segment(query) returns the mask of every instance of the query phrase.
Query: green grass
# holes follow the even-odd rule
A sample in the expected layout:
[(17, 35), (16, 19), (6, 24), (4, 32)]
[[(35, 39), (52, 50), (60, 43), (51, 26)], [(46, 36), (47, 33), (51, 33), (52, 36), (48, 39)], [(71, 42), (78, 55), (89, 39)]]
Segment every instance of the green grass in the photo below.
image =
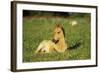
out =
[[(91, 37), (90, 30), (90, 22), (89, 20), (90, 16), (87, 16), (83, 17), (72, 17), (62, 18), (64, 17), (58, 18), (52, 17), (48, 18), (44, 17), (38, 18), (33, 17), (29, 18), (28, 17), (24, 17), (23, 22), (23, 62), (31, 62), (48, 61), (52, 61), (69, 60), (81, 60), (90, 59), (91, 57), (90, 53), (91, 49), (90, 44), (91, 43), (90, 38), (91, 40), (90, 35)], [(65, 30), (65, 41), (67, 42), (69, 47), (73, 46), (74, 45), (79, 42), (81, 42), (80, 46), (73, 49), (69, 49), (67, 50), (63, 53), (58, 53), (54, 52), (56, 53), (44, 54), (34, 54), (34, 53), (38, 46), (41, 41), (46, 40), (51, 40), (52, 38), (53, 29), (55, 25), (55, 24), (59, 23), (63, 24), (63, 26)], [(73, 20), (74, 20), (78, 21), (78, 25), (74, 26), (73, 26), (69, 23)]]

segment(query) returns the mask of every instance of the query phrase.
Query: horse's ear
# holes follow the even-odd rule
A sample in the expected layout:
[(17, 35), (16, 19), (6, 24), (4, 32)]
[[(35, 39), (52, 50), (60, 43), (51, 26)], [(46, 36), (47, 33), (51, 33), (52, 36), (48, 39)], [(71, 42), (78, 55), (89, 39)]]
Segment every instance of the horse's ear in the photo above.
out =
[(62, 30), (65, 38), (65, 31), (62, 25), (60, 24), (56, 24), (56, 27), (58, 27), (62, 29)]
[(56, 24), (56, 27), (58, 27), (62, 28), (62, 25), (60, 24)]

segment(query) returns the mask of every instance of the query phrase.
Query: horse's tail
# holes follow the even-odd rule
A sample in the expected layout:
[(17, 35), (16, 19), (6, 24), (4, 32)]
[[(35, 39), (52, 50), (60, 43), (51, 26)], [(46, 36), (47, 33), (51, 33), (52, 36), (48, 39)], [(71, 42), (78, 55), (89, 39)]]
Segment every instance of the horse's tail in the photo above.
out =
[(80, 41), (77, 42), (71, 46), (70, 45), (67, 49), (69, 50), (74, 49), (76, 49), (81, 46), (82, 42)]

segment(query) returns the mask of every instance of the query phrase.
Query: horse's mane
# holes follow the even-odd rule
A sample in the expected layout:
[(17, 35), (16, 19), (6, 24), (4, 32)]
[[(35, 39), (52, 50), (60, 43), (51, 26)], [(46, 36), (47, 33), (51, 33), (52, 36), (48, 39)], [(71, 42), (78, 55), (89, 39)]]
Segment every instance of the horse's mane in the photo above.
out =
[(64, 28), (61, 28), (63, 32), (65, 38), (65, 32)]

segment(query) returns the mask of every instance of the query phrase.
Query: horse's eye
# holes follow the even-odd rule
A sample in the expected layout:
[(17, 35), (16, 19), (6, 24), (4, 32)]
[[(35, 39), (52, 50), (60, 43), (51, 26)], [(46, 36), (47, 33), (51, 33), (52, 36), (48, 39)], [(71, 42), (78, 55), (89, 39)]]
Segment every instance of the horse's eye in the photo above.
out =
[(59, 30), (58, 35), (60, 32)]

